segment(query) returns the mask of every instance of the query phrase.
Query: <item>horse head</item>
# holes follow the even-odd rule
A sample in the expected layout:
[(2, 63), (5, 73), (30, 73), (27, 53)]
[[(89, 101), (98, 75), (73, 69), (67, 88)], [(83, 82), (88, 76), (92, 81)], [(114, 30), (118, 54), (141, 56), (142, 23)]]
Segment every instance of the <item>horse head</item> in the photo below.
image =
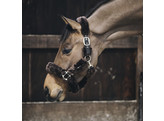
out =
[(97, 64), (98, 57), (102, 52), (112, 42), (120, 39), (138, 35), (142, 34), (143, 10), (142, 0), (136, 0), (129, 2), (129, 0), (113, 0), (115, 1), (110, 1), (102, 5), (95, 10), (88, 18), (84, 17), (78, 17), (76, 21), (70, 19), (62, 16), (62, 18), (66, 24), (66, 32), (62, 35), (58, 52), (55, 59), (53, 63), (48, 63), (46, 69), (48, 73), (45, 80), (44, 85), (45, 92), (46, 96), (49, 100), (56, 100), (60, 101), (64, 100), (67, 91), (76, 92), (82, 88), (86, 83), (86, 79), (94, 72), (94, 68)]
[[(55, 59), (53, 63), (48, 63), (46, 69), (49, 73), (46, 77), (44, 84), (44, 87), (45, 93), (49, 101), (57, 100), (60, 101), (64, 100), (67, 91), (76, 92), (82, 88), (85, 84), (86, 82), (86, 78), (89, 76), (88, 71), (92, 71), (92, 74), (97, 63), (97, 59), (99, 54), (98, 49), (96, 49), (96, 46), (99, 46), (99, 50), (101, 50), (101, 45), (102, 44), (93, 42), (93, 40), (95, 40), (94, 36), (91, 35), (93, 34), (89, 29), (89, 24), (87, 20), (84, 16), (82, 17), (77, 18), (77, 21), (72, 20), (68, 18), (62, 16), (62, 18), (66, 24), (66, 28), (65, 32), (61, 37), (59, 49)], [(70, 76), (72, 76), (71, 80), (66, 79)], [(71, 73), (70, 75), (68, 74)]]

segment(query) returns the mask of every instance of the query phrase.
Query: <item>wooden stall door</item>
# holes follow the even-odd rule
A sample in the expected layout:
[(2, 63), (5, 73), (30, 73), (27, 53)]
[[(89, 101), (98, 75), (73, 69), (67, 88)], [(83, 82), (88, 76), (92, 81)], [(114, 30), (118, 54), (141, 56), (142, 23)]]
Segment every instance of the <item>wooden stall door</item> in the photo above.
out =
[[(96, 72), (90, 80), (89, 78), (87, 85), (81, 90), (77, 94), (69, 93), (67, 94), (66, 101), (79, 101), (84, 100), (82, 101), (103, 100), (132, 100), (136, 99), (136, 66), (137, 38), (131, 38), (133, 41), (126, 40), (120, 41), (114, 43), (100, 55), (97, 67), (96, 68)], [(58, 44), (52, 45), (52, 43), (58, 43), (56, 41), (60, 38), (60, 36), (40, 35), (24, 35), (23, 38), (23, 76), (23, 81), (22, 85), (23, 93), (23, 102), (32, 101), (45, 101), (43, 93), (43, 86), (44, 80), (47, 74), (45, 70), (46, 64), (51, 61), (54, 61), (57, 51)], [(46, 44), (50, 42), (51, 44)]]

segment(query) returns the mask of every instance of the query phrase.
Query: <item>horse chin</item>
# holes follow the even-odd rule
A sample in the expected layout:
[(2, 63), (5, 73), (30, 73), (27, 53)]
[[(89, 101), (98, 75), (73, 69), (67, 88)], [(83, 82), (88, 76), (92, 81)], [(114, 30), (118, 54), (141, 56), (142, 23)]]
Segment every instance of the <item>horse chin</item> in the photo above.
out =
[[(60, 89), (53, 89), (51, 92), (50, 97), (54, 99), (53, 101), (59, 101), (60, 102), (64, 100), (65, 98), (65, 91), (64, 90), (66, 90), (61, 87)], [(58, 90), (62, 90), (64, 91), (56, 91)]]
[(54, 102), (55, 101), (60, 102), (64, 100), (65, 98), (65, 96), (63, 95), (58, 98), (55, 98), (49, 97), (48, 96), (47, 101)]
[(52, 93), (54, 92), (51, 92), (51, 94), (47, 96), (47, 100), (51, 102), (57, 101), (60, 102), (64, 100), (65, 98), (65, 93), (61, 92), (63, 93), (59, 93), (56, 95), (54, 96)]

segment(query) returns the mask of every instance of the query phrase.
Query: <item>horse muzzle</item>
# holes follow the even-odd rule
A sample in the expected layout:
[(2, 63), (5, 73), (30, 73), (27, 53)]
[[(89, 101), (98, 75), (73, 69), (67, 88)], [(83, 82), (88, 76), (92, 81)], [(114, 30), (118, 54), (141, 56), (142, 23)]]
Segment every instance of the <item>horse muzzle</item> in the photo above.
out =
[(63, 94), (63, 90), (61, 89), (54, 89), (51, 91), (47, 88), (49, 87), (45, 87), (44, 92), (44, 93), (46, 100), (53, 102), (54, 101), (62, 101), (63, 100), (62, 96)]

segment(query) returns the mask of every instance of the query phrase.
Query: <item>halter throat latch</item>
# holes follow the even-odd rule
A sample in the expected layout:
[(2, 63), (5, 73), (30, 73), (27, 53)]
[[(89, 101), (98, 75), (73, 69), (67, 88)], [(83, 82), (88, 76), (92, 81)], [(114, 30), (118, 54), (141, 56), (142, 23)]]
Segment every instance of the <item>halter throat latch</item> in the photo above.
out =
[(84, 43), (83, 52), (83, 57), (88, 63), (88, 68), (90, 68), (92, 66), (91, 61), (92, 47), (91, 49), (90, 39), (86, 34), (83, 38), (83, 45)]

